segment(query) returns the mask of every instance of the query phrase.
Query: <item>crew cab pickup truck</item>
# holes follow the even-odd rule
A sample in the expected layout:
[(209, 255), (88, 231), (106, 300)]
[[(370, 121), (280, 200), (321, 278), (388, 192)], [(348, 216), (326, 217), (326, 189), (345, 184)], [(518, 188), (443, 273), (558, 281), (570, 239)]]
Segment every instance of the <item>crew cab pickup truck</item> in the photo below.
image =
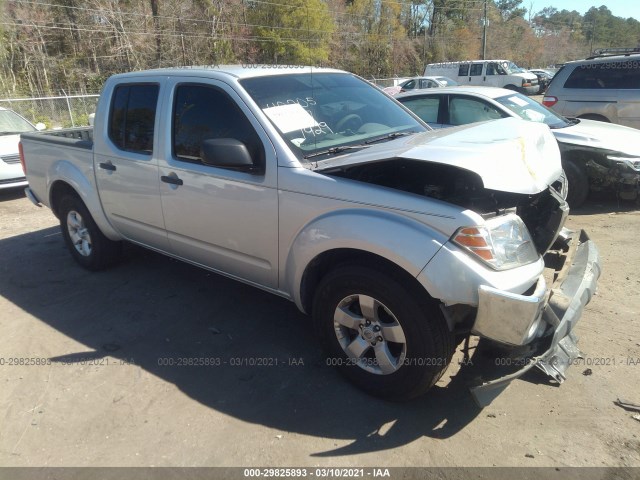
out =
[(332, 360), (352, 382), (373, 395), (403, 400), (425, 393), (444, 373), (459, 342), (473, 334), (529, 360), (512, 373), (470, 386), (478, 405), (486, 405), (512, 381), (534, 366), (561, 383), (571, 360), (579, 355), (573, 329), (595, 290), (600, 271), (597, 248), (585, 233), (563, 229), (569, 207), (551, 184), (562, 174), (558, 146), (547, 127), (512, 119), (435, 132), (392, 98), (355, 75), (333, 69), (216, 67), (155, 70), (116, 75), (107, 80), (98, 105), (93, 128), (22, 134), (22, 159), (29, 183), (26, 194), (37, 205), (46, 204), (60, 220), (63, 237), (77, 263), (91, 270), (101, 270), (117, 260), (122, 240), (132, 242), (244, 282), (291, 300), (310, 317)]

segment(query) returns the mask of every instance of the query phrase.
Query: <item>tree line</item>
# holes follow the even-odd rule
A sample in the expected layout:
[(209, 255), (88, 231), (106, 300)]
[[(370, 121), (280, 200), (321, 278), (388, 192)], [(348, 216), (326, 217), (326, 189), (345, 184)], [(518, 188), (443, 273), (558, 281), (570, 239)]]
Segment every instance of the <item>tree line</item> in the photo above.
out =
[(43, 95), (66, 93), (98, 92), (106, 77), (115, 73), (140, 69), (194, 65), (230, 64), (326, 65), (351, 71), (370, 79), (420, 74), (428, 62), (477, 59), (481, 57), (483, 29), (487, 30), (487, 58), (506, 58), (526, 67), (542, 67), (584, 57), (596, 48), (638, 46), (640, 41), (640, 22), (614, 16), (606, 6), (593, 7), (583, 15), (578, 12), (547, 7), (534, 14), (523, 6), (523, 0), (221, 0), (0, 0), (0, 96)]

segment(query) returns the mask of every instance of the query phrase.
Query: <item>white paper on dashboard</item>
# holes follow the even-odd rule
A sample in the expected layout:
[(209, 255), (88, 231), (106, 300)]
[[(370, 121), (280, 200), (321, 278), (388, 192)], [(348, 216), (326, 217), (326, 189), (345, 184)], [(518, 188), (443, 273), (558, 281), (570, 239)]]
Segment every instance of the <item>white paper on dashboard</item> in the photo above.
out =
[(523, 107), (528, 105), (528, 103), (526, 101), (516, 96), (512, 96), (507, 99), (520, 106)]
[(311, 114), (297, 103), (270, 107), (263, 110), (264, 112), (282, 133), (288, 133), (297, 130), (318, 127), (320, 126), (314, 119)]

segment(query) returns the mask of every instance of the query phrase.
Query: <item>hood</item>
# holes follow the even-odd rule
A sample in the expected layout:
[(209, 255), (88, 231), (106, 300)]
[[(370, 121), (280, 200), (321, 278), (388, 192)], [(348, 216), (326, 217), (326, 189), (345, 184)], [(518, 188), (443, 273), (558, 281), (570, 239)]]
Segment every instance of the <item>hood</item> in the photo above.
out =
[(11, 155), (18, 154), (18, 144), (20, 139), (20, 135), (0, 135), (0, 156)]
[(563, 143), (619, 152), (629, 156), (635, 156), (640, 157), (640, 131), (636, 129), (615, 124), (591, 120), (579, 119), (579, 123), (563, 128), (552, 130), (557, 140)]
[(485, 188), (512, 193), (533, 194), (541, 192), (558, 179), (562, 171), (558, 145), (547, 126), (512, 118), (507, 118), (488, 122), (441, 130), (421, 133), (365, 148), (355, 153), (317, 162), (313, 169), (321, 170), (358, 165), (397, 158), (409, 159), (447, 165), (471, 171), (479, 175)]

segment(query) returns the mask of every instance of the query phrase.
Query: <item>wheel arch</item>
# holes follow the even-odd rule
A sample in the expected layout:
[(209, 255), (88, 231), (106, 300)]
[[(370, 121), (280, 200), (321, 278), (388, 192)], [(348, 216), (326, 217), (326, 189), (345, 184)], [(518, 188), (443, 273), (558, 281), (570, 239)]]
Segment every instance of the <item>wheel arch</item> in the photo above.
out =
[(300, 283), (299, 294), (300, 305), (305, 313), (311, 313), (314, 294), (319, 284), (327, 273), (340, 266), (347, 264), (365, 266), (394, 277), (413, 291), (423, 293), (431, 297), (429, 293), (417, 279), (398, 264), (380, 255), (368, 251), (351, 248), (336, 248), (325, 251), (318, 255), (309, 263), (305, 269)]
[(426, 224), (404, 215), (390, 211), (362, 209), (346, 209), (327, 213), (310, 221), (293, 237), (291, 243), (281, 247), (285, 254), (281, 257), (280, 280), (281, 288), (288, 293), (302, 312), (309, 312), (308, 294), (312, 292), (319, 273), (325, 273), (330, 266), (351, 260), (366, 262), (401, 271), (414, 280), (447, 240), (447, 236)]
[(65, 181), (61, 180), (55, 180), (51, 186), (49, 192), (49, 204), (54, 215), (58, 218), (60, 218), (60, 214), (59, 210), (61, 201), (64, 196), (68, 195), (72, 195), (81, 198), (79, 194), (70, 184)]
[(607, 117), (605, 115), (592, 113), (585, 113), (580, 115), (579, 114), (578, 118), (590, 120), (599, 121), (609, 123), (611, 123), (611, 120)]
[(99, 196), (96, 185), (79, 173), (75, 167), (63, 164), (59, 164), (55, 170), (56, 174), (49, 177), (49, 185), (48, 189), (49, 195), (49, 206), (56, 217), (60, 219), (59, 214), (60, 201), (67, 195), (73, 195), (80, 199), (85, 205), (99, 229), (109, 239), (113, 241), (118, 241), (123, 239), (111, 225), (105, 216)]

